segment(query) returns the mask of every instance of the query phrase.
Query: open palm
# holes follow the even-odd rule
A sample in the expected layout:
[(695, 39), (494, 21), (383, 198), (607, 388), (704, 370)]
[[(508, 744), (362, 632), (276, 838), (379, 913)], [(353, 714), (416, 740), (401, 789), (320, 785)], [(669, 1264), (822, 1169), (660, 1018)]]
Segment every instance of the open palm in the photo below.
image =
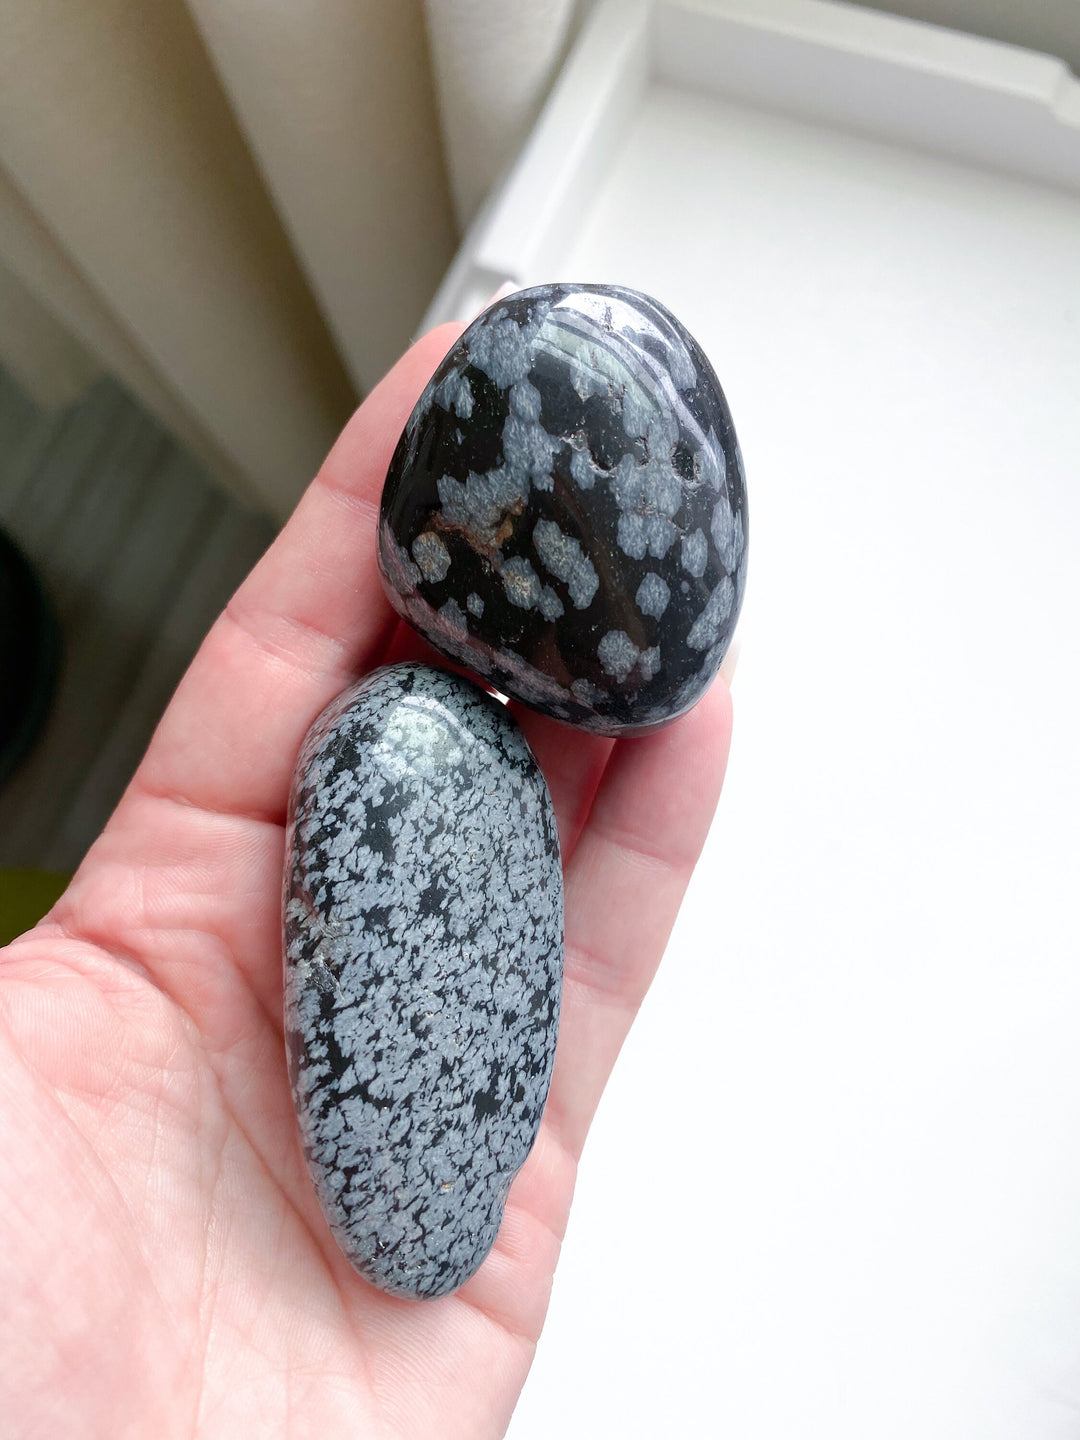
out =
[(284, 815), (292, 764), (307, 726), (327, 702), (359, 674), (386, 660), (423, 655), (423, 645), (400, 628), (381, 593), (374, 557), (379, 487), (396, 439), (424, 383), (459, 331), (446, 326), (419, 341), (356, 413), (287, 527), (221, 616), (184, 679), (126, 796), (51, 916), (0, 955), (0, 1228), (0, 1411), (10, 1436), (336, 1436), (496, 1437), (505, 1429), (540, 1332), (585, 1133), (622, 1040), (658, 962), (716, 804), (730, 733), (729, 695), (722, 680), (683, 721), (650, 737), (614, 743), (518, 714), (553, 792), (566, 864), (566, 980), (555, 1074), (539, 1140), (512, 1189), (497, 1245), (476, 1276), (454, 1296), (420, 1303), (385, 1297), (359, 1278), (339, 1253), (320, 1214), (299, 1147), (283, 1054), (279, 917)]

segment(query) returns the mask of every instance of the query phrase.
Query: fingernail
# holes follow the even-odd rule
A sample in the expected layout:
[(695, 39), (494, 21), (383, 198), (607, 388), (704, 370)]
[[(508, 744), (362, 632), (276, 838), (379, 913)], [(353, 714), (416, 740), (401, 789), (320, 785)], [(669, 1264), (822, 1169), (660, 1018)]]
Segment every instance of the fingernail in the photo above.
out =
[(741, 641), (736, 637), (731, 643), (721, 664), (719, 672), (723, 677), (729, 688), (731, 687), (741, 649)]
[(494, 304), (498, 301), (514, 293), (520, 286), (511, 280), (507, 280), (494, 292), (483, 308), (487, 308)]
[(491, 296), (476, 308), (474, 312), (463, 319), (463, 323), (470, 324), (488, 309), (500, 300), (522, 288), (519, 284), (511, 280), (507, 280), (497, 288)]

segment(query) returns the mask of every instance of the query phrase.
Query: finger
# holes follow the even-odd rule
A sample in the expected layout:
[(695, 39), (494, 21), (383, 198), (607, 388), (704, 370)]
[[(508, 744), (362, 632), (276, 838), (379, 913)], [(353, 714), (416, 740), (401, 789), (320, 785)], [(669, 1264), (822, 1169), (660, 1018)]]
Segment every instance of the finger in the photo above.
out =
[(562, 1146), (577, 1156), (616, 1056), (658, 964), (715, 811), (727, 758), (731, 724), (730, 693), (720, 679), (698, 706), (677, 723), (653, 735), (619, 742), (612, 753), (578, 845), (566, 870), (566, 965), (558, 1050), (544, 1124), (553, 1127)]
[(562, 723), (512, 703), (511, 709), (522, 729), (547, 782), (558, 821), (563, 864), (568, 865), (576, 847), (615, 743), (612, 739), (574, 730)]
[(318, 711), (356, 675), (377, 661), (397, 621), (383, 594), (376, 563), (378, 501), (387, 469), (405, 421), (436, 365), (461, 331), (451, 324), (428, 333), (404, 356), (355, 413), (278, 539), (242, 585), (200, 649), (163, 720), (135, 782), (151, 794), (170, 795), (206, 809), (278, 821), (283, 818), (291, 770), (303, 736)]

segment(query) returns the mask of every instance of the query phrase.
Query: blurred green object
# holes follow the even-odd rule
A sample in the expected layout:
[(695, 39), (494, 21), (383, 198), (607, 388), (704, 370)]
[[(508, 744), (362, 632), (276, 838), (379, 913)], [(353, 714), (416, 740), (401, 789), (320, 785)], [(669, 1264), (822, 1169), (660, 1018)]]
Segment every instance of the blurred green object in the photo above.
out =
[(72, 877), (33, 869), (0, 869), (0, 945), (6, 944), (35, 925), (51, 908), (66, 888)]

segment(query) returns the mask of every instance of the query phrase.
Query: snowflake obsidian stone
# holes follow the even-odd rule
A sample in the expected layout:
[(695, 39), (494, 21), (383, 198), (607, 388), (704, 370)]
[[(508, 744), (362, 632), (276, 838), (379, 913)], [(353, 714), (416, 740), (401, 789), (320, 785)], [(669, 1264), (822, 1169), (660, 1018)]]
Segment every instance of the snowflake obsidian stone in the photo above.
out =
[(285, 1021), (290, 1074), (304, 1148), (324, 1214), (344, 1252), (363, 1275), (390, 1293), (413, 1297), (442, 1296), (475, 1272), (495, 1240), (510, 1182), (533, 1144), (547, 1095), (556, 1039), (562, 970), (562, 887), (557, 830), (545, 782), (519, 729), (505, 708), (465, 678), (420, 665), (400, 664), (374, 672), (335, 701), (312, 726), (298, 761), (291, 800), (285, 890)]
[(380, 514), (380, 565), (392, 603), (431, 643), (528, 705), (579, 727), (605, 734), (645, 731), (664, 724), (695, 704), (715, 676), (735, 627), (745, 584), (747, 520), (742, 460), (725, 397), (705, 354), (678, 321), (656, 300), (621, 287), (567, 284), (532, 287), (493, 305), (468, 329), (439, 366), (405, 427), (388, 472)]

